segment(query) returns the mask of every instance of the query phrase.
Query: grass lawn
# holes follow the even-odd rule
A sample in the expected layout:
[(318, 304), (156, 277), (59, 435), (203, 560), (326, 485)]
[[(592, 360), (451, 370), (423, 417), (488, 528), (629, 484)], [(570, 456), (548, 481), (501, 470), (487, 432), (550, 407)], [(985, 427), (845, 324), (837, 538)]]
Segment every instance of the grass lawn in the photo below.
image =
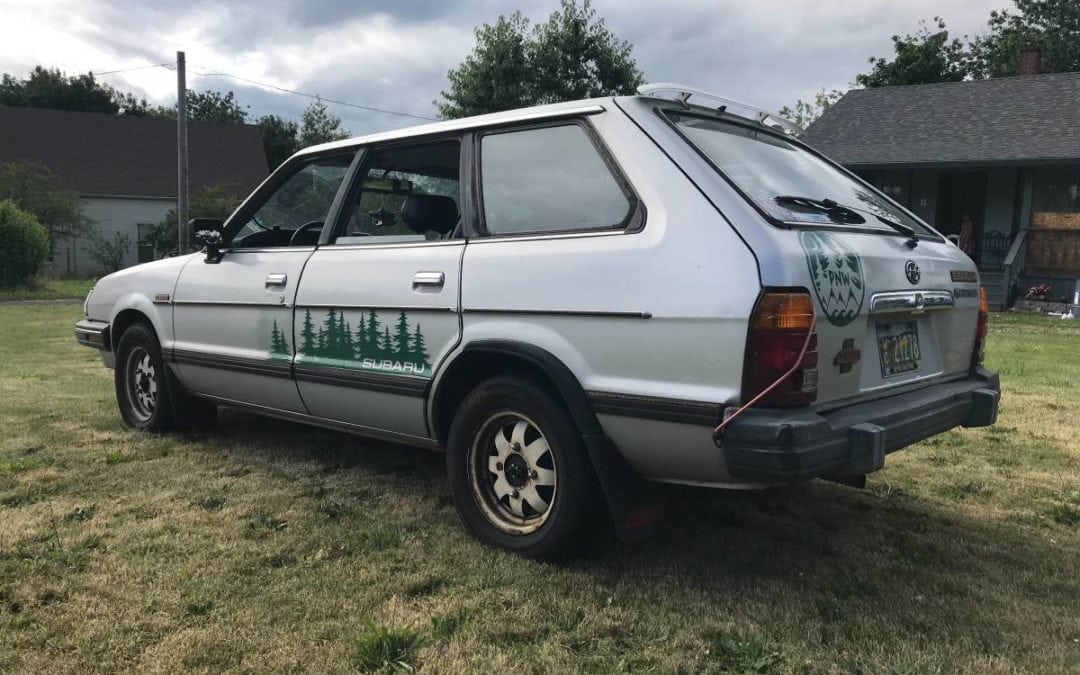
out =
[(393, 667), (435, 672), (657, 671), (767, 673), (1078, 672), (1080, 656), (1080, 323), (1010, 316), (993, 317), (988, 365), (1001, 371), (1005, 397), (998, 426), (990, 429), (954, 431), (894, 455), (863, 491), (820, 482), (754, 495), (678, 489), (665, 534), (635, 547), (603, 539), (590, 558), (562, 568), (537, 564), (486, 548), (466, 537), (448, 500), (441, 455), (227, 411), (213, 434), (153, 437), (124, 430), (113, 400), (112, 373), (70, 335), (79, 308), (67, 306), (0, 307), (0, 672), (233, 670), (321, 672)]
[(73, 299), (84, 299), (96, 280), (92, 279), (64, 278), (45, 277), (37, 281), (35, 287), (31, 289), (15, 288), (0, 288), (0, 302), (9, 301), (42, 300)]

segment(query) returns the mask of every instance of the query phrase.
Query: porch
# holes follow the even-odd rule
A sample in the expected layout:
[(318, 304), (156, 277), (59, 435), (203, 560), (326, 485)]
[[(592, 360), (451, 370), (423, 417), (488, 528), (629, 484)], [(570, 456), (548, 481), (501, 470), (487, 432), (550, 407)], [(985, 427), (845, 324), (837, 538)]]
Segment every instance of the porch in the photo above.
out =
[(977, 264), (992, 309), (1006, 309), (1030, 287), (1044, 285), (1048, 287), (1047, 300), (1071, 302), (1080, 268), (1080, 164), (1000, 165), (962, 166), (857, 167), (856, 172), (944, 234), (967, 253)]

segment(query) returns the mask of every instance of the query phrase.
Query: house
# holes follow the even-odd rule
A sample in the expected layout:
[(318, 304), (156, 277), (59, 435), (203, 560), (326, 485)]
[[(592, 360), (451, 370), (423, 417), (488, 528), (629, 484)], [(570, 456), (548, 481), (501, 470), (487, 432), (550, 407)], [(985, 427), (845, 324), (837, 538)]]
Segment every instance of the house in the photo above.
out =
[[(125, 262), (127, 266), (153, 259), (153, 248), (142, 243), (149, 227), (163, 221), (169, 211), (177, 206), (177, 132), (174, 120), (125, 117), (102, 114), (28, 108), (0, 107), (0, 163), (19, 161), (41, 161), (83, 198), (85, 215), (96, 222), (97, 234), (109, 240), (118, 232), (127, 233), (132, 243)], [(268, 170), (258, 128), (251, 125), (193, 123), (189, 124), (189, 184), (191, 193), (220, 184), (238, 196), (245, 196), (266, 177)], [(89, 238), (54, 242), (52, 259), (47, 274), (89, 276), (102, 271), (88, 253)]]
[[(1051, 285), (1051, 299), (1072, 298), (1080, 273), (1080, 73), (1032, 74), (973, 81), (851, 90), (807, 129), (801, 139), (867, 180), (963, 247), (978, 263), (991, 305), (1001, 310), (1009, 304), (1010, 296), (1041, 283)], [(1029, 72), (1037, 72), (1037, 60), (1027, 53), (1021, 61)]]

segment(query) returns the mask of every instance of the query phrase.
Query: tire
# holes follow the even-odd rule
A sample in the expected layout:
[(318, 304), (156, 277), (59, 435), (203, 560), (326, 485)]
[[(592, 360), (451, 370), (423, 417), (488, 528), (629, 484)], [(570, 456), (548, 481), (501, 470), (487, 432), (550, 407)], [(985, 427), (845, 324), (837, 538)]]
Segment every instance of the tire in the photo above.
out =
[(480, 541), (536, 560), (561, 561), (579, 555), (599, 524), (597, 515), (603, 512), (600, 491), (581, 438), (563, 405), (548, 391), (525, 379), (501, 375), (481, 383), (465, 399), (451, 424), (447, 452), (448, 479), (452, 499), (467, 530)]
[(208, 426), (216, 420), (216, 406), (195, 398), (183, 390), (164, 362), (157, 337), (152, 328), (143, 323), (135, 323), (122, 334), (117, 346), (117, 355), (114, 376), (116, 396), (121, 415), (126, 425), (137, 430), (158, 433), (174, 430)]

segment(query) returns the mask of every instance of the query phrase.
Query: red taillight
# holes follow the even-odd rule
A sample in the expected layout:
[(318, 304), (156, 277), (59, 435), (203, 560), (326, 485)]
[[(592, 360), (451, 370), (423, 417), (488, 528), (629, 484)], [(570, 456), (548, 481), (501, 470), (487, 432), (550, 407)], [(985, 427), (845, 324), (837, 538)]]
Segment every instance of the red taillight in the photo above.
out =
[[(795, 367), (794, 371), (759, 401), (760, 406), (787, 407), (806, 405), (815, 401), (817, 392), (817, 339), (816, 332), (807, 337), (813, 326), (814, 307), (810, 295), (804, 292), (798, 293), (784, 292), (780, 293), (767, 293), (761, 297), (753, 316), (745, 363), (743, 401), (748, 401), (763, 391)], [(805, 344), (806, 352), (799, 361)]]
[(986, 291), (985, 287), (980, 287), (980, 298), (975, 341), (972, 363), (973, 367), (981, 365), (983, 363), (985, 352), (985, 344), (988, 331), (988, 315), (989, 311)]

